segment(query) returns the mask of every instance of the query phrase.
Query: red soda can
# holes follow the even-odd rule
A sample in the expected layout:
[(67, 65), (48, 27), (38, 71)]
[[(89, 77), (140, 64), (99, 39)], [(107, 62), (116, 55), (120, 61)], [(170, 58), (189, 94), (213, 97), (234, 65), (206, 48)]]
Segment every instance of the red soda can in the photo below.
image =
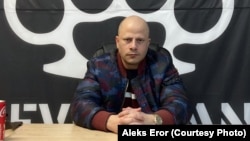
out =
[(0, 100), (0, 141), (3, 141), (4, 139), (5, 126), (6, 114), (6, 102), (4, 100)]

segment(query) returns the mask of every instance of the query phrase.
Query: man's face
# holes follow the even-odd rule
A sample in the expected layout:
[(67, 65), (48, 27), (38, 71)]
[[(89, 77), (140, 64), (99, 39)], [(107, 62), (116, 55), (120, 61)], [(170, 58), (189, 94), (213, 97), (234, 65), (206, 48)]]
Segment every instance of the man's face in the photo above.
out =
[(139, 23), (138, 25), (130, 25), (126, 26), (120, 31), (118, 36), (116, 36), (116, 44), (122, 60), (123, 64), (126, 69), (137, 69), (137, 68), (139, 64), (144, 58), (146, 55), (150, 41), (149, 37), (148, 36), (148, 32), (144, 29), (146, 28), (142, 26), (141, 27)]

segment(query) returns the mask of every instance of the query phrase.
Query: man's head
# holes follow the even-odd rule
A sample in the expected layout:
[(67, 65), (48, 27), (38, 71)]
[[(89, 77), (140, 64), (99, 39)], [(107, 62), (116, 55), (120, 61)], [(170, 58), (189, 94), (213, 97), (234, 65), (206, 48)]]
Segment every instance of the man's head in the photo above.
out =
[(149, 34), (149, 28), (147, 22), (143, 19), (137, 16), (129, 16), (124, 19), (120, 24), (118, 30), (118, 34), (116, 37), (116, 44), (124, 66), (127, 69), (137, 69), (139, 63), (143, 60), (146, 55), (150, 41)]

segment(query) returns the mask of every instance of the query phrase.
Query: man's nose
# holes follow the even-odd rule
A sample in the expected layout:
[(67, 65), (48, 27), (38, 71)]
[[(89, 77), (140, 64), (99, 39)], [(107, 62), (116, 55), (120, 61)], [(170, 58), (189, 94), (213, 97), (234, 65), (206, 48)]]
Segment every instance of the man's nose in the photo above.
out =
[(136, 49), (137, 45), (137, 42), (134, 38), (131, 43), (131, 47), (132, 49)]

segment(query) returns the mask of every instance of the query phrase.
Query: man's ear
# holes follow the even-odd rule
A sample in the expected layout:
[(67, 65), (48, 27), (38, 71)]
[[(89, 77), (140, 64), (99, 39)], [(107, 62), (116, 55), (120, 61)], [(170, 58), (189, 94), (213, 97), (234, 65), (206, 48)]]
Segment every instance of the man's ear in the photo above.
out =
[(149, 46), (151, 42), (151, 38), (149, 38), (148, 41), (148, 46)]
[(115, 36), (116, 46), (117, 49), (119, 49), (119, 44), (118, 46), (119, 40), (119, 36), (117, 36), (119, 35)]

